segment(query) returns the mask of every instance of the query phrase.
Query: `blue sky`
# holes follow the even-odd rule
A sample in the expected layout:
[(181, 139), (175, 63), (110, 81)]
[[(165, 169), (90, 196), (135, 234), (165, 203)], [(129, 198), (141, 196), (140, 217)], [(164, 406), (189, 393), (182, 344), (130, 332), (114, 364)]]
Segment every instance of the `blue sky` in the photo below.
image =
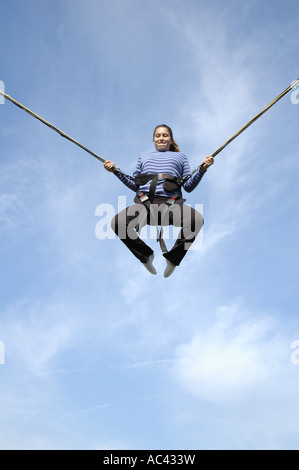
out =
[[(214, 164), (195, 191), (187, 195), (188, 204), (202, 204), (205, 221), (202, 247), (189, 252), (181, 265), (169, 279), (163, 277), (164, 264), (155, 240), (148, 240), (156, 252), (157, 276), (151, 276), (115, 238), (95, 236), (101, 208), (116, 210), (120, 197), (131, 203), (134, 195), (96, 160), (7, 101), (0, 105), (1, 171), (0, 175), (1, 269), (0, 338), (2, 349), (0, 360), (0, 449), (298, 449), (298, 404), (299, 368), (295, 346), (299, 337), (298, 314), (298, 201), (299, 143), (298, 138), (299, 88), (284, 98), (217, 156)], [(157, 123), (166, 122), (173, 128), (175, 137), (193, 169), (299, 76), (298, 2), (294, 0), (279, 1), (123, 0), (1, 0), (1, 79), (7, 93), (103, 157), (111, 159), (128, 174), (133, 172), (139, 152), (152, 150), (152, 131)]]

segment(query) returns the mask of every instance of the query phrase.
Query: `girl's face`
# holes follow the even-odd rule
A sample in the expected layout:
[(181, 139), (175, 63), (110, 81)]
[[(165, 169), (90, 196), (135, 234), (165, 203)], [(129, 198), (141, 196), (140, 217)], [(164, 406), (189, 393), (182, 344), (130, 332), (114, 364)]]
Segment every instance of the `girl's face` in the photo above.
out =
[(153, 142), (154, 140), (154, 144), (157, 151), (168, 151), (172, 142), (172, 138), (171, 137), (168, 129), (164, 127), (158, 127), (155, 132)]

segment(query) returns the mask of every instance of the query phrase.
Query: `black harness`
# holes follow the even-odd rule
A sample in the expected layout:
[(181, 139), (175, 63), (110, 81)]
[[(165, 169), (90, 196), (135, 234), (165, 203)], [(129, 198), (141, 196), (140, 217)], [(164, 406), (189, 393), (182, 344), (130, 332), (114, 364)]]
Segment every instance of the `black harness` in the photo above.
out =
[[(147, 209), (147, 213), (140, 219), (136, 229), (139, 232), (147, 219), (148, 213), (152, 216), (157, 228), (157, 241), (159, 242), (162, 252), (168, 252), (164, 239), (163, 241), (163, 222), (171, 207), (180, 199), (182, 199), (181, 187), (184, 181), (183, 178), (175, 177), (175, 176), (163, 173), (159, 173), (157, 174), (140, 174), (135, 177), (135, 183), (137, 188), (136, 197)], [(163, 187), (167, 192), (178, 191), (172, 196), (164, 201), (165, 206), (163, 211), (161, 211), (161, 220), (160, 222), (161, 226), (160, 231), (158, 228), (159, 222), (153, 210), (152, 212), (152, 206), (156, 193), (157, 181), (164, 181)], [(149, 192), (150, 193), (146, 194), (139, 190), (139, 187), (149, 182), (151, 181)]]

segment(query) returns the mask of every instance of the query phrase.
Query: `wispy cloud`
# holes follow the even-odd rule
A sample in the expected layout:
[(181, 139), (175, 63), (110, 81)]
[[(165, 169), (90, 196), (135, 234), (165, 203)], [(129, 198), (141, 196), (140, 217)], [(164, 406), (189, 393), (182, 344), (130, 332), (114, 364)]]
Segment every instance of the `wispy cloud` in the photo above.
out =
[(79, 330), (78, 320), (72, 307), (61, 301), (44, 304), (42, 301), (21, 301), (9, 306), (6, 311), (2, 311), (1, 329), (1, 333), (5, 340), (7, 351), (8, 363), (13, 364), (23, 364), (24, 370), (28, 374), (43, 375), (46, 370), (51, 367), (52, 361), (64, 351), (74, 345), (75, 338)]
[(4, 193), (0, 195), (0, 221), (1, 225), (2, 233), (7, 230), (12, 234), (15, 230), (19, 216), (23, 209), (23, 203), (19, 196), (15, 194)]
[[(289, 343), (287, 334), (281, 330), (280, 321), (269, 315), (265, 314), (258, 315), (246, 311), (246, 307), (239, 299), (229, 305), (218, 308), (212, 325), (195, 333), (188, 343), (180, 345), (177, 349), (176, 356), (178, 363), (174, 363), (178, 381), (186, 390), (199, 398), (209, 401), (219, 403), (232, 404), (239, 400), (248, 399), (252, 393), (259, 393), (266, 388), (269, 381), (279, 386), (280, 377), (284, 370), (288, 368), (289, 352)], [(282, 333), (277, 333), (278, 329)]]

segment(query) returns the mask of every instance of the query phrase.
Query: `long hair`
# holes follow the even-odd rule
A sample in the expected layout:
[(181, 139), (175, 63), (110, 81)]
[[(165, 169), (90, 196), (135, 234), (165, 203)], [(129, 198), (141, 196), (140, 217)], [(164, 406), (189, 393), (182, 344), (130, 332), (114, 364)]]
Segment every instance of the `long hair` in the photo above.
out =
[(178, 145), (175, 141), (173, 137), (173, 133), (171, 128), (167, 125), (165, 124), (161, 124), (156, 126), (153, 133), (153, 138), (156, 132), (157, 128), (162, 127), (166, 128), (168, 131), (170, 135), (172, 142), (169, 150), (172, 151), (176, 152), (180, 152), (179, 146)]

